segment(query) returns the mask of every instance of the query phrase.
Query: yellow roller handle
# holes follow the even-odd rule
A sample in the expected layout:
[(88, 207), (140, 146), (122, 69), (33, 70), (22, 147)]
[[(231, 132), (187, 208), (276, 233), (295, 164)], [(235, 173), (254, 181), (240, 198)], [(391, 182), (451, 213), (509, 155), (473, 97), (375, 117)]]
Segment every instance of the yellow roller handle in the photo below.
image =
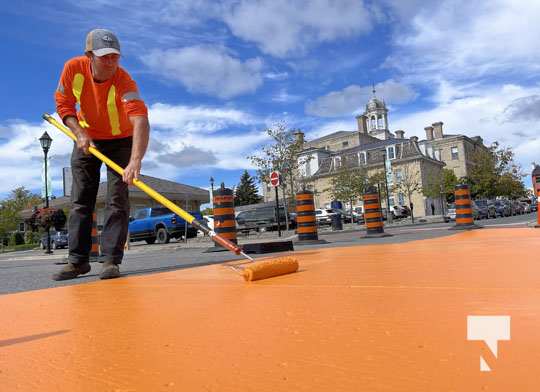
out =
[[(185, 211), (153, 189), (140, 180), (133, 178), (133, 184), (155, 200), (181, 217), (187, 222), (210, 236), (214, 241), (227, 249), (232, 251), (237, 254), (241, 254), (252, 261), (252, 258), (244, 254), (240, 247), (215, 233), (214, 231), (209, 229), (204, 225), (199, 222), (190, 214)], [(120, 175), (123, 175), (124, 169), (99, 151), (96, 147), (90, 146), (88, 151), (95, 156)], [(45, 113), (42, 117), (49, 123), (54, 126), (76, 142), (77, 139), (73, 132), (66, 127), (49, 114)]]

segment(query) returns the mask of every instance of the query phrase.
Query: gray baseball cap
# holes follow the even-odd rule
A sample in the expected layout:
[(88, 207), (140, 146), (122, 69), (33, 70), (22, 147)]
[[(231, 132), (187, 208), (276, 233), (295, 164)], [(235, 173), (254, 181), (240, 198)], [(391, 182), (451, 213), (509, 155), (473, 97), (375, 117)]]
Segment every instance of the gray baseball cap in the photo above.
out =
[(88, 33), (86, 39), (86, 43), (85, 52), (92, 51), (95, 55), (100, 57), (109, 54), (114, 53), (120, 55), (120, 44), (118, 39), (115, 34), (108, 30), (104, 29), (94, 29)]

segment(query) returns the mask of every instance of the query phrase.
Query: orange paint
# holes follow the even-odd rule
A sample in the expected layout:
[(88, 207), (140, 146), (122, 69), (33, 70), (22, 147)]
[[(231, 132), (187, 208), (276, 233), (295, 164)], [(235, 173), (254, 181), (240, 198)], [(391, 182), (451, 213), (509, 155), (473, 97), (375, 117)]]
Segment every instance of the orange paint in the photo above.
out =
[[(0, 391), (364, 391), (536, 391), (540, 365), (540, 265), (534, 249), (540, 248), (537, 230), (525, 229), (480, 229), (436, 239), (397, 244), (314, 249), (293, 253), (300, 263), (299, 272), (249, 284), (223, 264), (0, 296)], [(511, 319), (511, 341), (500, 342), (492, 372), (483, 373), (478, 369), (482, 343), (466, 341), (466, 319), (468, 315), (510, 315)]]

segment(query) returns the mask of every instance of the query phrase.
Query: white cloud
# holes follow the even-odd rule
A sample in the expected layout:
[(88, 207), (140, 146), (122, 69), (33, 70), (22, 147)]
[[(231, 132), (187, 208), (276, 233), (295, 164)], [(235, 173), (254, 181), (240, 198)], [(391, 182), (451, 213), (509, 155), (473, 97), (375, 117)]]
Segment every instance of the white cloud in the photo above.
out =
[(300, 95), (289, 94), (286, 89), (283, 88), (272, 96), (271, 100), (274, 102), (283, 103), (292, 103), (296, 102), (301, 101), (304, 97)]
[(500, 87), (494, 87), (474, 90), (474, 92), (467, 88), (468, 94), (464, 94), (460, 86), (446, 83), (444, 88), (456, 92), (453, 98), (449, 98), (432, 109), (418, 111), (413, 114), (394, 119), (390, 112), (390, 125), (392, 129), (403, 129), (408, 137), (415, 135), (421, 139), (425, 139), (424, 127), (441, 120), (444, 124), (443, 129), (445, 134), (464, 134), (470, 137), (479, 135), (483, 138), (484, 144), (488, 145), (497, 140), (501, 145), (512, 147), (516, 154), (516, 161), (528, 170), (530, 162), (538, 159), (538, 148), (540, 141), (540, 129), (536, 119), (527, 115), (513, 116), (510, 122), (507, 117), (508, 108), (528, 97), (540, 95), (540, 87), (525, 87), (511, 84)]
[[(307, 114), (323, 117), (335, 117), (349, 115), (356, 113), (363, 112), (365, 103), (367, 102), (372, 94), (372, 87), (355, 85), (351, 85), (339, 91), (334, 91), (307, 103), (305, 110)], [(410, 87), (390, 79), (382, 83), (376, 85), (377, 96), (383, 97), (386, 102), (392, 104), (400, 104), (408, 102), (414, 99), (417, 95)]]
[(160, 103), (155, 103), (149, 107), (149, 117), (152, 127), (162, 128), (176, 131), (177, 135), (181, 135), (194, 132), (199, 133), (213, 133), (233, 125), (240, 125), (245, 126), (254, 124), (258, 120), (245, 112), (234, 109), (205, 107), (203, 106), (194, 107), (183, 105), (172, 105)]
[(503, 74), (507, 76), (521, 75), (525, 72), (537, 72), (540, 68), (540, 42), (537, 38), (540, 34), (540, 1), (498, 0), (479, 2), (474, 2), (463, 0), (448, 0), (439, 3), (438, 7), (423, 7), (412, 19), (410, 25), (396, 31), (394, 38), (395, 51), (386, 59), (386, 65), (396, 68), (406, 74), (411, 74), (420, 79), (427, 80), (435, 79), (441, 76), (446, 80), (463, 81)]
[(234, 35), (245, 40), (254, 42), (263, 52), (278, 57), (301, 54), (316, 43), (333, 41), (339, 38), (345, 38), (368, 32), (372, 27), (368, 13), (361, 0), (342, 0), (338, 2), (330, 0), (301, 0), (292, 2), (287, 0), (267, 0), (251, 1), (243, 0), (234, 6), (225, 14), (224, 19)]
[(262, 83), (261, 71), (264, 64), (260, 58), (251, 58), (244, 62), (229, 55), (224, 48), (215, 46), (192, 46), (179, 49), (160, 50), (155, 49), (140, 59), (154, 72), (165, 78), (182, 83), (192, 93), (202, 93), (225, 99), (244, 94), (253, 93)]

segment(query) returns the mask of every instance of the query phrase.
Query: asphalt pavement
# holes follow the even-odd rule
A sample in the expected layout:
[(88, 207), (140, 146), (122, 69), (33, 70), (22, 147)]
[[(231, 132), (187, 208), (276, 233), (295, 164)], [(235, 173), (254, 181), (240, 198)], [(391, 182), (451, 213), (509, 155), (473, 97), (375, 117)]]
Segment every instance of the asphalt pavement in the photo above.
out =
[[(191, 239), (188, 243), (174, 241), (168, 244), (158, 245), (148, 245), (143, 242), (132, 243), (125, 255), (121, 270), (122, 276), (133, 276), (221, 263), (232, 260), (237, 260), (239, 257), (229, 252), (205, 252), (213, 246), (209, 238), (200, 238)], [(41, 249), (0, 254), (0, 294), (5, 294), (54, 287), (86, 283), (99, 280), (100, 263), (92, 263), (92, 272), (73, 280), (58, 282), (52, 280), (51, 275), (63, 266), (59, 264), (65, 261), (67, 250), (55, 250), (52, 255), (45, 255)], [(376, 244), (402, 243), (412, 241), (453, 235), (457, 232), (448, 229), (455, 223), (417, 223), (413, 225), (403, 220), (385, 228), (384, 230), (393, 236), (381, 238), (361, 238), (366, 233), (362, 226), (349, 224), (341, 231), (332, 231), (328, 228), (320, 228), (319, 238), (327, 241), (327, 243), (315, 245), (306, 245), (295, 243), (295, 250), (303, 250), (312, 248), (354, 246)], [(486, 229), (521, 227), (536, 222), (536, 214), (528, 214), (518, 216), (478, 221)], [(275, 232), (238, 237), (240, 244), (284, 240), (296, 240), (294, 232), (284, 231), (280, 239)], [(254, 257), (267, 257), (275, 254), (254, 255)]]

